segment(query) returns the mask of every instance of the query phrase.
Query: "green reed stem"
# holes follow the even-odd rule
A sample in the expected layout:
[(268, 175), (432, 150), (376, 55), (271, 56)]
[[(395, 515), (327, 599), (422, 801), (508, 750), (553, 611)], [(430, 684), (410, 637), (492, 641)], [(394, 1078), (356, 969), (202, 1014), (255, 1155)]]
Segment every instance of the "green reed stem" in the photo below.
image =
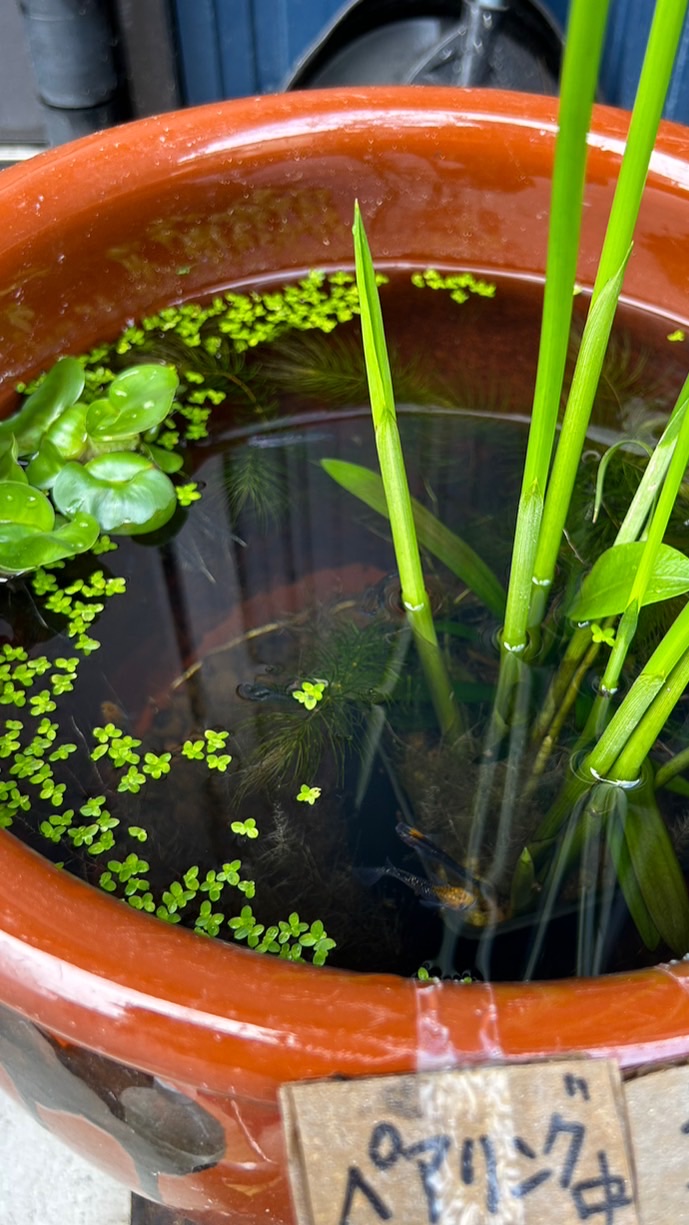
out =
[(635, 780), (639, 775), (641, 768), (674, 708), (689, 683), (689, 648), (680, 660), (658, 692), (642, 718), (634, 727), (625, 743), (624, 748), (615, 761), (611, 769), (610, 776), (613, 780)]
[[(469, 863), (479, 862), (486, 850), (486, 830), (498, 825), (498, 842), (494, 848), (505, 846), (509, 835), (505, 819), (507, 812), (513, 819), (519, 788), (518, 784), (521, 755), (527, 739), (523, 711), (528, 704), (531, 676), (524, 661), (518, 653), (510, 652), (503, 655), (500, 665), (495, 696), (487, 729), (483, 740), (480, 765), (477, 774), (472, 805), (472, 816), (467, 847), (466, 858)], [(506, 737), (508, 741), (506, 771), (509, 781), (504, 788), (498, 822), (494, 821), (496, 798), (494, 785)], [(501, 849), (490, 870), (491, 882), (498, 885), (498, 872), (502, 866), (503, 854)], [(524, 700), (519, 699), (525, 686), (527, 690)]]
[[(689, 405), (687, 396), (688, 382), (684, 385), (663, 433), (652, 453), (641, 480), (615, 538), (615, 546), (636, 541), (642, 534), (663, 487)], [(578, 686), (586, 671), (582, 666), (591, 636), (590, 628), (579, 628), (575, 632), (567, 648), (566, 653), (554, 679), (533, 733), (534, 741), (544, 741), (534, 768), (535, 773), (544, 753), (546, 758), (553, 746), (554, 737), (562, 723), (560, 715), (576, 696), (576, 690), (572, 694), (572, 684)], [(619, 676), (609, 664), (578, 742), (580, 748), (599, 739), (609, 719), (612, 692), (617, 684)], [(684, 460), (680, 457), (676, 462), (676, 469), (681, 483)], [(604, 623), (605, 629), (613, 626), (616, 618), (609, 617)]]
[[(635, 733), (659, 693), (668, 683), (671, 674), (689, 650), (689, 604), (686, 604), (651, 656), (595, 746), (586, 759), (586, 766), (602, 777), (612, 777), (611, 771), (615, 768), (615, 778), (629, 777), (619, 773), (619, 760), (627, 744), (635, 740)], [(655, 739), (663, 727), (660, 723), (655, 733)], [(649, 748), (654, 744), (651, 738)]]
[(557, 718), (558, 712), (580, 668), (582, 661), (586, 656), (592, 643), (592, 633), (589, 626), (581, 626), (576, 629), (567, 643), (564, 654), (554, 675), (532, 728), (532, 740), (536, 745), (548, 734), (553, 721)]
[(650, 457), (638, 486), (615, 538), (614, 545), (632, 542), (640, 538), (666, 475), (689, 403), (686, 381), (665, 428)]
[(689, 747), (676, 754), (657, 771), (654, 780), (654, 785), (657, 790), (665, 786), (670, 782), (679, 774), (683, 773), (689, 766)]
[[(627, 140), (593, 291), (590, 308), (546, 498), (534, 570), (536, 593), (532, 608), (532, 621), (537, 624), (543, 614), (544, 600), (541, 593), (551, 584), (604, 354), (616, 307), (615, 285), (619, 294), (659, 123), (687, 7), (687, 0), (657, 0)], [(594, 345), (587, 343), (586, 332), (595, 320), (599, 333)], [(589, 12), (596, 6), (585, 6)], [(605, 343), (600, 343), (605, 330)]]
[(576, 668), (570, 675), (569, 683), (562, 693), (558, 707), (553, 713), (551, 721), (541, 741), (532, 769), (533, 782), (541, 775), (556, 744), (560, 732), (578, 696), (585, 677), (592, 666), (600, 649), (600, 644), (592, 642), (589, 637), (589, 645), (578, 661)]
[(580, 819), (581, 813), (578, 808), (568, 812), (544, 879), (541, 884), (540, 903), (535, 919), (535, 927), (533, 939), (522, 980), (528, 982), (534, 977), (541, 955), (546, 934), (555, 911), (563, 882), (581, 853), (583, 842), (583, 824)]
[(569, 342), (585, 178), (586, 147), (609, 1), (573, 0), (570, 11), (561, 80), (558, 133), (555, 152), (542, 324), (533, 408), (519, 505), (503, 638), (515, 650), (523, 649), (526, 643), (531, 584), (549, 467), (552, 453)]
[(555, 837), (575, 805), (598, 780), (634, 783), (639, 776), (645, 759), (689, 681), (689, 604), (686, 604), (648, 661), (591, 751), (570, 773), (565, 784), (536, 832), (533, 847), (534, 858), (537, 853), (535, 847)]
[(627, 606), (622, 615), (601, 684), (603, 693), (611, 693), (616, 690), (625, 660), (638, 623), (638, 613), (642, 605), (657, 557), (689, 460), (689, 414), (685, 411), (689, 400), (689, 378), (687, 378), (679, 395), (674, 416), (682, 421), (663, 484), (652, 514), (642, 555), (635, 574)]
[(424, 582), (411, 502), (398, 427), (392, 382), (379, 297), (371, 255), (359, 207), (356, 201), (353, 228), (356, 276), (360, 305), (363, 346), (378, 458), (386, 499), (401, 587), (402, 600), (415, 641), (434, 707), (443, 735), (456, 735), (463, 728), (438, 642)]
[[(426, 550), (434, 555), (476, 595), (496, 617), (503, 618), (505, 606), (505, 592), (497, 577), (469, 545), (437, 519), (423, 504), (411, 497), (412, 512), (418, 540)], [(344, 460), (325, 458), (320, 461), (326, 473), (342, 487), (380, 514), (389, 518), (384, 486), (379, 475), (367, 468)]]

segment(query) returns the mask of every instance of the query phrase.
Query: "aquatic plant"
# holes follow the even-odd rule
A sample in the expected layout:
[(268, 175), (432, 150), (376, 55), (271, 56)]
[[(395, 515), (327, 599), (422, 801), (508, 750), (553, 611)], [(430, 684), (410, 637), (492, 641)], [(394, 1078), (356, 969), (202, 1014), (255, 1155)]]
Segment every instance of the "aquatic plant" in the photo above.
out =
[(121, 371), (109, 384), (105, 396), (89, 401), (83, 397), (85, 382), (83, 367), (75, 358), (62, 357), (35, 389), (15, 415), (0, 423), (0, 575), (15, 575), (89, 550), (101, 534), (133, 534), (157, 530), (172, 517), (178, 502), (169, 474), (181, 468), (182, 457), (155, 443), (161, 426), (171, 411), (178, 380), (175, 369), (158, 364), (142, 365)]
[[(28, 652), (24, 646), (7, 642), (0, 645), (0, 704), (7, 714), (0, 740), (0, 828), (22, 830), (31, 843), (49, 848), (59, 865), (76, 872), (127, 905), (173, 925), (184, 921), (199, 935), (244, 941), (253, 949), (291, 960), (324, 964), (335, 943), (320, 920), (303, 921), (296, 910), (275, 924), (262, 924), (248, 903), (256, 898), (256, 881), (242, 870), (243, 858), (237, 857), (207, 869), (194, 863), (166, 882), (144, 847), (151, 837), (145, 825), (132, 821), (133, 803), (186, 761), (193, 770), (224, 776), (233, 761), (227, 749), (229, 730), (208, 727), (199, 736), (184, 739), (171, 751), (158, 751), (122, 728), (122, 712), (105, 702), (111, 720), (93, 725), (87, 738), (65, 703), (79, 686), (81, 665), (101, 646), (93, 631), (109, 600), (126, 595), (125, 579), (93, 568), (81, 578), (56, 572), (54, 550), (47, 548), (49, 568), (34, 565), (29, 581), (39, 620), (55, 628), (54, 641), (47, 653)], [(30, 440), (28, 413), (8, 421), (21, 427), (20, 444), (12, 433), (11, 449), (45, 447), (45, 421)], [(252, 843), (261, 836), (256, 820), (250, 817), (230, 822), (228, 832), (236, 842)], [(34, 559), (33, 543), (22, 542), (16, 574), (24, 574)], [(313, 805), (320, 789), (311, 785), (293, 798)], [(55, 380), (47, 376), (48, 388), (38, 403), (54, 403)], [(108, 553), (114, 546), (106, 535), (93, 543)], [(142, 387), (151, 382), (142, 366)], [(33, 411), (37, 401), (30, 396), (27, 403)]]
[[(465, 857), (468, 864), (480, 863), (491, 885), (511, 899), (506, 917), (513, 922), (524, 911), (538, 918), (524, 977), (535, 974), (546, 929), (567, 882), (579, 872), (578, 973), (598, 971), (617, 880), (640, 936), (651, 950), (662, 940), (678, 955), (689, 951), (689, 894), (656, 797), (687, 766), (685, 749), (659, 766), (652, 754), (689, 682), (689, 606), (684, 600), (619, 701), (620, 684), (647, 607), (689, 592), (689, 558), (665, 540), (689, 462), (689, 378), (684, 384), (668, 422), (650, 455), (613, 542), (604, 539), (597, 558), (568, 593), (564, 616), (549, 605), (587, 430), (627, 263), (647, 171), (687, 5), (673, 0), (658, 0), (619, 177), (557, 444), (556, 432), (570, 334), (585, 175), (586, 142), (608, 7), (575, 0), (571, 7), (561, 89), (539, 361), (500, 645), (500, 662), (492, 712), (482, 739)], [(364, 350), (381, 474), (405, 607), (422, 657), (444, 741), (455, 741), (463, 724), (453, 710), (453, 690), (431, 625), (401, 451), (392, 445), (395, 412), (379, 299), (359, 208), (355, 209), (354, 244), (362, 313)], [(544, 816), (535, 820), (515, 865), (509, 847), (519, 826), (518, 813), (531, 799), (595, 658), (604, 653), (603, 676), (572, 749), (572, 764)], [(325, 471), (366, 502), (373, 475), (325, 460)], [(535, 666), (558, 648), (561, 654), (549, 692), (538, 703), (534, 696)], [(430, 524), (424, 545), (441, 533), (440, 524)], [(471, 734), (463, 730), (458, 753)], [(505, 920), (495, 915), (493, 930)]]
[[(520, 924), (535, 931), (523, 973), (536, 974), (549, 920), (563, 904), (579, 908), (576, 966), (581, 974), (602, 968), (606, 925), (619, 884), (639, 933), (650, 948), (663, 941), (679, 954), (689, 949), (689, 900), (676, 855), (687, 828), (668, 833), (657, 795), (689, 792), (684, 727), (673, 709), (689, 678), (686, 602), (689, 565), (681, 550), (689, 435), (685, 389), (669, 422), (636, 418), (637, 359), (608, 336), (629, 255), (633, 225), (684, 6), (659, 2), (601, 265), (577, 346), (572, 344), (572, 308), (588, 127), (607, 4), (591, 9), (577, 0), (572, 10), (563, 80), (539, 366), (508, 591), (476, 550), (408, 492), (394, 400), (465, 408), (465, 393), (419, 363), (387, 353), (374, 271), (360, 215), (355, 220), (356, 274), (314, 272), (295, 285), (215, 296), (210, 302), (169, 306), (82, 359), (64, 358), (31, 389), (20, 411), (0, 426), (0, 570), (7, 577), (32, 574), (18, 587), (59, 635), (59, 655), (6, 644), (0, 665), (2, 701), (10, 714), (0, 748), (10, 781), (0, 784), (0, 825), (14, 826), (126, 905), (209, 936), (225, 935), (260, 951), (322, 963), (334, 945), (320, 921), (302, 920), (311, 882), (324, 874), (313, 853), (315, 821), (344, 845), (350, 832), (336, 806), (346, 766), (355, 822), (365, 823), (364, 798), (374, 775), (404, 817), (406, 866), (368, 870), (377, 881), (407, 887), (443, 913), (449, 935), (432, 967), (454, 975), (453, 940), (463, 925), (482, 931), (474, 968), (487, 975), (495, 933)], [(80, 744), (61, 708), (86, 657), (98, 649), (95, 624), (124, 581), (82, 557), (61, 579), (61, 561), (114, 548), (110, 535), (149, 533), (206, 516), (209, 535), (227, 509), (239, 554), (244, 526), (279, 524), (290, 504), (278, 417), (297, 389), (314, 403), (359, 404), (369, 379), (380, 473), (337, 458), (322, 460), (322, 470), (357, 497), (392, 536), (399, 574), (388, 609), (395, 627), (369, 608), (311, 608), (285, 675), (268, 673), (236, 687), (258, 710), (243, 743), (240, 723), (194, 724), (157, 740), (104, 713)], [(145, 821), (169, 777), (193, 779), (194, 795), (221, 797), (225, 833), (243, 852), (195, 862), (175, 849), (173, 874)], [(575, 478), (594, 399), (611, 413), (621, 408), (626, 435)], [(465, 273), (413, 273), (414, 293), (448, 296), (456, 305), (493, 295), (494, 287)], [(251, 446), (225, 449), (220, 508), (184, 468), (226, 441), (226, 429), (251, 435)], [(352, 884), (352, 847), (330, 856), (321, 895), (346, 912), (362, 883)], [(262, 907), (259, 872), (281, 878), (286, 864), (295, 879), (288, 905)], [(493, 655), (475, 612), (481, 603), (503, 630)], [(452, 612), (431, 599), (432, 578), (452, 574)], [(593, 700), (583, 685), (596, 661), (604, 660), (604, 678)], [(205, 661), (184, 657), (182, 684), (191, 685)], [(538, 670), (543, 661), (556, 664), (547, 689)], [(446, 472), (454, 449), (445, 445), (436, 470)], [(351, 325), (361, 313), (364, 359)], [(420, 859), (425, 877), (409, 871), (409, 850)], [(357, 934), (370, 944), (375, 920)], [(617, 513), (628, 487), (630, 510)]]

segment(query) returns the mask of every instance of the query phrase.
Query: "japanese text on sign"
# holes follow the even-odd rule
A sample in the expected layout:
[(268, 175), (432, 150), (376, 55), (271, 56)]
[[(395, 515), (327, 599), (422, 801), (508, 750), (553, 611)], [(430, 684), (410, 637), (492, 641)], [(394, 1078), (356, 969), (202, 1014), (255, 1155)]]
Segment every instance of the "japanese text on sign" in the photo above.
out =
[(594, 1225), (633, 1225), (637, 1220), (617, 1069), (606, 1062), (575, 1062), (489, 1068), (345, 1082), (287, 1086), (282, 1091), (281, 1102), (286, 1123), (295, 1205), (302, 1225), (373, 1225), (382, 1220), (398, 1225), (529, 1225), (557, 1220), (559, 1225), (589, 1221)]

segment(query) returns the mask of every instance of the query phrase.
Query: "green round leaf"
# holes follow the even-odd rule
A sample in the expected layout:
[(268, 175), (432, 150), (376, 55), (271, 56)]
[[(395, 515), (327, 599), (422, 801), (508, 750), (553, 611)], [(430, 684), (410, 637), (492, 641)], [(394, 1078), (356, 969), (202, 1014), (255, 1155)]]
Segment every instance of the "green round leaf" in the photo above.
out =
[(20, 455), (30, 455), (36, 451), (44, 433), (63, 411), (78, 400), (84, 386), (84, 373), (81, 364), (73, 357), (63, 357), (56, 362), (36, 391), (27, 398), (19, 412), (0, 423), (0, 440), (15, 436)]
[(66, 463), (53, 486), (53, 499), (60, 512), (70, 518), (81, 512), (93, 515), (103, 532), (128, 535), (155, 530), (168, 521), (176, 509), (176, 495), (171, 481), (147, 457), (131, 452), (113, 452), (97, 457), (86, 464)]
[(8, 441), (0, 441), (0, 481), (20, 482), (26, 484), (28, 480), (25, 470), (17, 461), (18, 449), (14, 436)]
[(56, 447), (47, 438), (43, 438), (38, 451), (28, 465), (26, 471), (27, 478), (33, 486), (39, 489), (50, 489), (62, 468), (65, 461)]
[(85, 450), (87, 443), (86, 417), (88, 410), (88, 406), (80, 401), (63, 411), (46, 432), (43, 441), (49, 441), (64, 459), (68, 460), (80, 458)]
[(114, 485), (126, 483), (155, 467), (151, 460), (137, 452), (131, 451), (118, 452), (112, 451), (96, 457), (88, 462), (85, 466), (87, 471), (96, 478)]
[(0, 523), (0, 574), (5, 576), (16, 575), (84, 552), (91, 548), (96, 541), (100, 530), (97, 521), (89, 515), (79, 514), (72, 521), (62, 524), (53, 531), (39, 531), (26, 524)]
[(100, 398), (91, 402), (88, 407), (85, 422), (88, 436), (96, 446), (100, 442), (110, 441), (111, 437), (110, 429), (116, 429), (118, 412), (107, 398)]
[(7, 524), (25, 526), (36, 531), (50, 532), (53, 527), (55, 518), (53, 507), (45, 495), (27, 484), (15, 481), (2, 481), (0, 485), (0, 526)]
[(142, 453), (148, 457), (159, 468), (164, 472), (170, 474), (178, 472), (182, 468), (184, 461), (183, 456), (178, 453), (156, 445), (150, 444), (142, 446)]
[(156, 364), (146, 364), (132, 367), (119, 374), (108, 387), (108, 397), (94, 402), (89, 407), (86, 419), (86, 426), (88, 433), (95, 443), (120, 442), (134, 437), (159, 425), (169, 414), (178, 384), (178, 378), (174, 367)]

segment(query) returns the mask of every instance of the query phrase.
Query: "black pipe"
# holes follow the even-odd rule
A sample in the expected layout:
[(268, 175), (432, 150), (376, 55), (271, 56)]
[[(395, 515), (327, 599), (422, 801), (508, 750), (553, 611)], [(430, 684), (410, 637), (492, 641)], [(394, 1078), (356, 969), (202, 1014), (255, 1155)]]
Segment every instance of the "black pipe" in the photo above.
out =
[(29, 49), (35, 73), (38, 95), (43, 107), (48, 141), (55, 145), (120, 122), (128, 116), (118, 69), (117, 45), (108, 0), (18, 0), (26, 26)]

